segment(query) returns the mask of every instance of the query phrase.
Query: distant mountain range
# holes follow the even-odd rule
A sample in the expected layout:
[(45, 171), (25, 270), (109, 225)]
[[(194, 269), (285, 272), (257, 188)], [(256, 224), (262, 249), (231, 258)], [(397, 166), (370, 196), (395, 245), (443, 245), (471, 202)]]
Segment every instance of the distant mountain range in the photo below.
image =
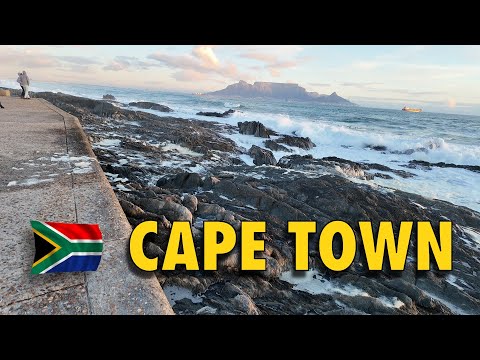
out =
[(351, 105), (355, 105), (355, 104), (346, 99), (341, 97), (335, 92), (329, 95), (319, 94), (316, 92), (309, 92), (304, 88), (297, 84), (289, 83), (259, 82), (256, 82), (252, 85), (242, 80), (237, 83), (228, 86), (224, 89), (217, 91), (207, 93), (204, 95), (227, 96), (237, 96), (253, 98), (258, 97), (265, 97), (288, 100), (292, 100), (315, 101), (321, 103)]

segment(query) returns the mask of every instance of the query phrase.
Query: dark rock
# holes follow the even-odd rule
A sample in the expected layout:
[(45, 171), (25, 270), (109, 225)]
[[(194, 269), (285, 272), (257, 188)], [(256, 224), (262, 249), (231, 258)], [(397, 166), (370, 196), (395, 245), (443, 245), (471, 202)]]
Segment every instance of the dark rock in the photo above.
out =
[(145, 246), (144, 251), (145, 255), (149, 258), (158, 258), (160, 264), (164, 262), (163, 261), (165, 257), (165, 251), (159, 246), (151, 242), (145, 242)]
[(156, 185), (160, 187), (172, 187), (180, 189), (195, 189), (199, 187), (203, 186), (203, 181), (200, 176), (196, 173), (191, 173), (183, 172), (185, 173), (180, 173), (169, 179), (161, 178), (158, 180)]
[(278, 278), (281, 274), (282, 270), (283, 270), (278, 261), (274, 258), (269, 256), (265, 256), (266, 262), (266, 270), (261, 271), (259, 272), (261, 276), (267, 279), (269, 279)]
[(109, 94), (105, 94), (107, 95), (103, 95), (103, 100), (111, 100), (116, 101), (116, 99), (113, 95)]
[(217, 184), (221, 181), (218, 177), (212, 176), (210, 176), (205, 179), (203, 187), (207, 190), (209, 190), (211, 189)]
[(253, 159), (254, 164), (258, 166), (261, 165), (272, 165), (276, 166), (277, 162), (273, 154), (270, 150), (263, 149), (253, 144), (248, 153), (254, 160)]
[(281, 138), (276, 140), (277, 143), (282, 143), (286, 144), (290, 146), (297, 147), (302, 149), (309, 150), (316, 146), (310, 139), (309, 137), (300, 137), (288, 135), (283, 135)]
[(199, 112), (195, 115), (209, 116), (207, 117), (217, 117), (224, 118), (229, 116), (235, 112), (235, 110), (231, 109), (228, 110), (222, 113), (216, 112)]
[(188, 209), (189, 209), (192, 214), (196, 212), (197, 210), (198, 204), (198, 200), (195, 195), (192, 195), (188, 194), (183, 197), (182, 204)]
[(448, 163), (443, 162), (433, 163), (417, 160), (413, 160), (408, 163), (411, 164), (413, 168), (417, 167), (429, 168), (433, 167), (448, 168), (460, 168), (475, 172), (479, 172), (480, 174), (480, 166), (476, 165), (463, 165)]
[(118, 107), (110, 103), (106, 102), (99, 102), (93, 109), (93, 113), (99, 116), (111, 117), (118, 111)]
[(128, 201), (123, 199), (119, 199), (120, 204), (125, 214), (129, 217), (138, 218), (142, 218), (145, 216), (145, 212), (138, 206)]
[(163, 112), (172, 112), (175, 111), (167, 106), (155, 103), (149, 102), (130, 102), (129, 105), (130, 106), (144, 109), (148, 109)]
[(189, 209), (182, 205), (172, 201), (166, 201), (160, 211), (162, 213), (166, 216), (165, 217), (171, 221), (187, 221), (192, 222), (193, 218), (192, 214)]
[(275, 151), (279, 151), (292, 152), (292, 150), (280, 144), (273, 140), (265, 140), (264, 143), (265, 147), (271, 150)]
[(378, 172), (374, 174), (374, 177), (376, 177), (389, 180), (393, 179), (393, 177), (387, 174), (382, 173), (378, 173)]
[(365, 147), (376, 151), (386, 151), (387, 149), (387, 147), (382, 145), (368, 145)]
[(251, 298), (246, 294), (237, 294), (233, 299), (233, 303), (237, 309), (238, 309), (242, 312), (248, 315), (260, 315), (261, 313)]
[(238, 124), (239, 130), (241, 134), (249, 135), (253, 135), (256, 137), (268, 138), (270, 137), (269, 132), (263, 124), (259, 122), (255, 121), (248, 121), (244, 122), (238, 122)]
[(196, 214), (201, 217), (207, 219), (211, 220), (215, 219), (216, 220), (218, 216), (222, 216), (225, 212), (225, 208), (224, 208), (217, 204), (204, 203), (200, 202), (199, 204), (198, 202), (198, 208)]

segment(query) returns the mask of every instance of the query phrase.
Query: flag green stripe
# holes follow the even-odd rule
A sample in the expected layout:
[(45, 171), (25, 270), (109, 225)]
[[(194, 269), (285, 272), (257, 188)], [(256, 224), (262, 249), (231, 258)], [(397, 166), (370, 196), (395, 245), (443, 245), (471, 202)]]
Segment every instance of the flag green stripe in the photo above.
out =
[(50, 239), (51, 240), (63, 248), (68, 246), (71, 243), (65, 237), (61, 236), (60, 235), (49, 228), (42, 223), (38, 221), (31, 221), (31, 224), (33, 228)]
[(66, 247), (69, 251), (70, 252), (102, 252), (103, 248), (103, 243), (69, 243), (68, 247)]
[(36, 265), (36, 266), (32, 267), (31, 273), (34, 274), (39, 274), (47, 268), (68, 255), (70, 252), (67, 250), (61, 249), (56, 252)]

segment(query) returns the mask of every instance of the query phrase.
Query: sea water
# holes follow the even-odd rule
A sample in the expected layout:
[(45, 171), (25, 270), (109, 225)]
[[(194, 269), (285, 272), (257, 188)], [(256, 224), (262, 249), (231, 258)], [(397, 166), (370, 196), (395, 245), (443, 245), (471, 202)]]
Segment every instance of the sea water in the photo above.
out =
[[(394, 169), (405, 170), (417, 175), (407, 179), (391, 174), (394, 179), (382, 179), (377, 177), (372, 181), (364, 182), (414, 193), (430, 198), (444, 200), (480, 211), (480, 173), (460, 168), (422, 167), (408, 168), (410, 160), (419, 160), (434, 163), (442, 162), (451, 164), (480, 166), (480, 116), (433, 113), (410, 113), (399, 110), (384, 109), (355, 106), (343, 106), (272, 99), (222, 98), (181, 93), (101, 86), (36, 82), (31, 86), (31, 91), (55, 91), (100, 100), (104, 94), (113, 94), (119, 102), (149, 101), (168, 106), (176, 112), (164, 113), (151, 110), (142, 110), (161, 116), (171, 116), (220, 122), (235, 125), (240, 121), (259, 121), (276, 132), (309, 137), (317, 146), (310, 150), (295, 149), (294, 153), (302, 155), (311, 154), (317, 158), (334, 156), (358, 162), (379, 163)], [(262, 139), (244, 135), (226, 135), (247, 149), (253, 144), (262, 145)], [(200, 111), (213, 111), (222, 112), (231, 108), (238, 111), (228, 118), (214, 118), (195, 115)], [(0, 86), (18, 88), (13, 81), (0, 81)], [(290, 153), (273, 152), (277, 159)]]

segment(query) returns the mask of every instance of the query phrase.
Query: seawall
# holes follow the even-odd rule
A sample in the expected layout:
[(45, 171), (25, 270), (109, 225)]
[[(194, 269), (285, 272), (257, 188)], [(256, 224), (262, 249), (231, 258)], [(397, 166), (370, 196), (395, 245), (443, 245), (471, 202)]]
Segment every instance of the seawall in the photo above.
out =
[[(6, 109), (0, 109), (0, 314), (174, 314), (154, 274), (141, 272), (134, 267), (129, 259), (128, 240), (132, 230), (108, 181), (105, 176), (77, 118), (59, 109), (43, 99), (26, 100), (14, 97), (1, 97), (0, 101)], [(30, 275), (35, 249), (30, 220), (87, 223), (98, 223), (103, 234), (104, 248), (101, 262), (97, 272)]]

